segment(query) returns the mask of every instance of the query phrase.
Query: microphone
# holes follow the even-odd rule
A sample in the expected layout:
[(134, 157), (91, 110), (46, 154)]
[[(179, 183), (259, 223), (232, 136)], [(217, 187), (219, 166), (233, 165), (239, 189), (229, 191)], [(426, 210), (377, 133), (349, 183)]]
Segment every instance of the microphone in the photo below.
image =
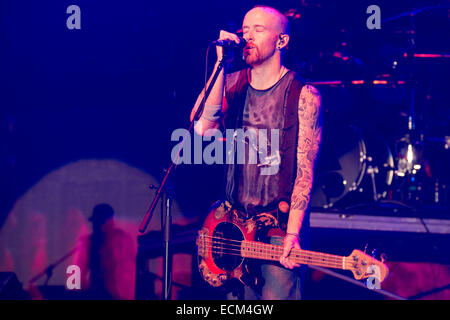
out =
[(227, 39), (223, 40), (216, 40), (211, 43), (213, 45), (224, 47), (241, 48), (241, 49), (245, 47), (247, 43), (246, 40), (240, 37), (240, 43), (236, 43), (235, 41)]

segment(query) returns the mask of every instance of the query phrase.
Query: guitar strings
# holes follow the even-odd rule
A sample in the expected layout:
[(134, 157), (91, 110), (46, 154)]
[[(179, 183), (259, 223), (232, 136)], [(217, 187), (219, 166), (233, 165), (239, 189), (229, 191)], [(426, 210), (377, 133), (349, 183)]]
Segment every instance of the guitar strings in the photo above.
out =
[[(338, 269), (342, 269), (342, 265), (331, 263), (327, 263), (322, 261), (318, 261), (314, 260), (307, 260), (309, 261), (303, 263), (303, 261), (301, 260), (294, 260), (293, 262), (301, 264), (311, 264), (321, 266), (334, 268)], [(244, 258), (252, 258), (251, 256), (249, 257), (244, 257), (239, 253), (227, 252), (229, 253), (224, 253), (227, 255), (238, 256)], [(212, 249), (211, 252), (214, 253), (219, 253), (224, 254), (223, 251), (221, 250), (216, 250)], [(350, 265), (347, 270), (351, 270), (353, 269)], [(278, 259), (276, 259), (272, 261), (278, 261)]]
[[(303, 253), (305, 255), (309, 253), (309, 255), (314, 256), (322, 260), (325, 258), (328, 260), (336, 260), (338, 259), (342, 261), (343, 257), (325, 253), (314, 253), (316, 252), (300, 249), (301, 251), (297, 253), (300, 255)], [(256, 243), (260, 248), (262, 247), (263, 249), (259, 249), (259, 252), (269, 253), (272, 252), (279, 252), (279, 251), (283, 252), (283, 247), (271, 244), (262, 243)], [(224, 244), (230, 247), (237, 247), (240, 252), (241, 249), (241, 244), (230, 244), (226, 242), (216, 241), (212, 240), (212, 244)], [(225, 240), (229, 240), (234, 242), (237, 240), (225, 239), (220, 237), (216, 237), (206, 236), (206, 238), (215, 239)], [(244, 248), (251, 248), (251, 242), (247, 242), (250, 246)], [(240, 243), (242, 241), (236, 241)], [(340, 263), (337, 260), (336, 263)], [(297, 248), (293, 250), (298, 250)]]
[[(316, 255), (312, 255), (312, 257), (302, 256), (301, 252), (297, 253), (294, 252), (294, 256), (291, 255), (291, 259), (294, 258), (293, 260), (298, 259), (301, 261), (305, 261), (312, 264), (318, 264), (328, 266), (332, 265), (339, 269), (342, 269), (342, 262), (336, 261), (336, 258), (323, 257), (317, 257)], [(237, 249), (218, 246), (217, 244), (223, 244), (223, 243), (211, 241), (207, 243), (207, 248), (211, 250), (212, 253), (217, 253), (227, 255), (231, 255), (242, 256), (241, 248)], [(282, 252), (282, 248), (275, 248), (274, 250), (270, 249), (258, 250), (256, 253), (268, 256), (281, 256)], [(346, 261), (345, 265), (348, 269), (352, 269), (352, 265), (351, 261)], [(249, 250), (243, 253), (248, 253), (251, 255), (254, 251)], [(252, 256), (245, 256), (242, 258), (252, 258)]]
[[(338, 266), (338, 268), (342, 268), (343, 261), (343, 257), (338, 256), (325, 253), (314, 253), (316, 252), (300, 249), (303, 250), (297, 253), (294, 250), (294, 255), (298, 258), (305, 261), (312, 262), (317, 262), (317, 261)], [(216, 253), (220, 253), (229, 254), (223, 250), (239, 252), (240, 253), (236, 255), (241, 255), (241, 244), (231, 244), (224, 241), (210, 240), (209, 247), (210, 249), (212, 244), (216, 244)], [(262, 243), (262, 242), (257, 245), (263, 248), (256, 251), (252, 250), (244, 251), (250, 254), (254, 252), (259, 254), (268, 255), (281, 255), (283, 251), (282, 247), (270, 244)], [(226, 239), (221, 237), (204, 236), (204, 238), (224, 240), (232, 242), (236, 242), (241, 243), (242, 241), (230, 239)], [(345, 261), (345, 266), (348, 268), (353, 266), (353, 263), (350, 261)], [(225, 247), (220, 247), (221, 243), (225, 245)], [(309, 253), (309, 256), (304, 254)], [(244, 247), (246, 248), (252, 248), (251, 247)], [(237, 247), (235, 249), (231, 247)]]
[[(215, 239), (223, 240), (233, 242), (238, 242), (238, 244), (229, 244), (225, 242), (222, 242), (230, 246), (235, 246), (241, 248), (241, 245), (242, 241), (245, 241), (251, 246), (252, 243), (256, 243), (259, 246), (263, 246), (267, 248), (269, 250), (273, 247), (278, 249), (282, 248), (282, 246), (260, 242), (256, 242), (245, 240), (237, 240), (211, 236), (203, 236), (204, 238)], [(322, 253), (301, 249), (303, 253), (308, 253), (311, 255), (315, 255), (326, 256), (327, 258), (334, 259), (341, 259), (344, 257), (326, 253)], [(216, 240), (216, 243), (220, 243), (220, 242)]]
[[(282, 247), (278, 245), (270, 244), (262, 242), (255, 242), (246, 240), (238, 240), (230, 239), (214, 236), (203, 236), (204, 238), (215, 239), (223, 240), (231, 242), (235, 242), (239, 243), (233, 246), (241, 247), (241, 245), (242, 241), (245, 241), (250, 244), (253, 243), (257, 243), (257, 245), (264, 246), (271, 246), (279, 248)], [(324, 255), (329, 257), (330, 258), (342, 259), (344, 257), (326, 253), (321, 253), (302, 249), (301, 250), (306, 253), (307, 252), (311, 254), (312, 255)], [(230, 246), (233, 244), (229, 244)]]

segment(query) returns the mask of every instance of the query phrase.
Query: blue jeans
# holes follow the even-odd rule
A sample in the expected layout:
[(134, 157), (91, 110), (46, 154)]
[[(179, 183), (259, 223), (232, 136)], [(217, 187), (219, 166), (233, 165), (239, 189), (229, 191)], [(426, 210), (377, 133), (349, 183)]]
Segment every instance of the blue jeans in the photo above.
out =
[[(284, 267), (278, 262), (273, 262), (259, 261), (261, 276), (264, 281), (263, 287), (258, 290), (248, 286), (245, 286), (244, 291), (244, 300), (301, 300), (301, 292), (304, 275), (307, 267), (303, 265), (301, 267), (290, 270)], [(282, 246), (283, 244), (283, 237), (277, 236), (272, 236), (269, 243)], [(230, 294), (229, 294), (227, 299), (237, 299)]]

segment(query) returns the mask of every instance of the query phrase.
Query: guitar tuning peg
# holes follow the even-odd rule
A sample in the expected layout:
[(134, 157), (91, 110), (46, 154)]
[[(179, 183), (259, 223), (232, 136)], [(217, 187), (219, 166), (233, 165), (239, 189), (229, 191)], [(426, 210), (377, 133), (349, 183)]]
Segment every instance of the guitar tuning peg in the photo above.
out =
[(374, 258), (376, 258), (377, 253), (377, 249), (376, 248), (372, 251), (371, 256)]
[(387, 253), (382, 253), (380, 256), (381, 262), (385, 263), (388, 259), (387, 255), (385, 254)]

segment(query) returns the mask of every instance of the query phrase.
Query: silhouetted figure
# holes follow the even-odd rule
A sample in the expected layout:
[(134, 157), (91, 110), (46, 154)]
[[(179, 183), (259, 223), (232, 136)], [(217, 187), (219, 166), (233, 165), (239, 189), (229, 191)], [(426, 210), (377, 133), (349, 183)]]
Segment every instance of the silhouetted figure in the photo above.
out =
[(107, 204), (101, 204), (94, 207), (93, 214), (89, 219), (93, 225), (93, 232), (90, 238), (90, 259), (89, 263), (90, 273), (90, 290), (95, 298), (104, 299), (113, 299), (106, 287), (106, 280), (104, 277), (101, 258), (101, 249), (107, 239), (106, 233), (107, 225), (114, 220), (113, 219), (114, 212), (111, 206)]
[(130, 235), (121, 229), (117, 228), (115, 225), (113, 208), (107, 204), (100, 204), (94, 207), (92, 216), (88, 219), (92, 222), (93, 228), (93, 232), (87, 240), (86, 247), (88, 255), (84, 261), (84, 270), (82, 269), (85, 284), (88, 288), (89, 298), (106, 300), (113, 299), (134, 299), (135, 273), (135, 260), (136, 254), (135, 245)]

